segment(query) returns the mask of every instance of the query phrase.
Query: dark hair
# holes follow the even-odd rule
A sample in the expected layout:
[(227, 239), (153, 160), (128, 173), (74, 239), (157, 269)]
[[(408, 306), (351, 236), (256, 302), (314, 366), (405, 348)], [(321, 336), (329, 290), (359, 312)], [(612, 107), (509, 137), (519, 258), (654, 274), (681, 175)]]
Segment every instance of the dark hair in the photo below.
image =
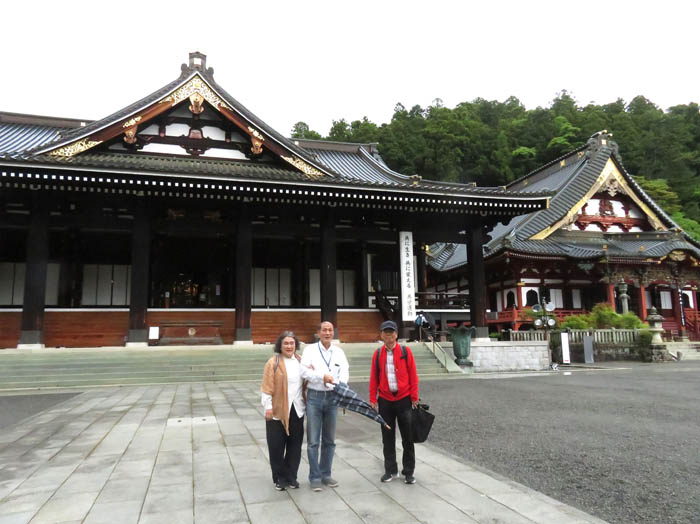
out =
[(290, 337), (294, 339), (295, 343), (295, 350), (296, 352), (299, 348), (300, 343), (297, 337), (293, 331), (283, 331), (280, 335), (275, 343), (274, 348), (274, 353), (281, 353), (282, 342), (286, 337)]

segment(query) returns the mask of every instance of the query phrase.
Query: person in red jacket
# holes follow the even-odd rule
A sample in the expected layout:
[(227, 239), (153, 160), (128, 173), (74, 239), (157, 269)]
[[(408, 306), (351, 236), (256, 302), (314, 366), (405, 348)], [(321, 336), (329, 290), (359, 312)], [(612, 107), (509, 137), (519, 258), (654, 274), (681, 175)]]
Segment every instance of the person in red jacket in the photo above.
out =
[(380, 325), (381, 339), (385, 344), (373, 354), (370, 378), (369, 395), (371, 406), (377, 410), (391, 428), (387, 429), (382, 425), (382, 437), (385, 473), (381, 478), (381, 482), (389, 482), (398, 476), (395, 441), (397, 421), (400, 430), (403, 448), (402, 473), (405, 484), (414, 484), (415, 456), (414, 444), (411, 435), (411, 410), (416, 408), (419, 400), (418, 389), (418, 379), (414, 357), (410, 348), (397, 344), (398, 328), (395, 322), (388, 320)]

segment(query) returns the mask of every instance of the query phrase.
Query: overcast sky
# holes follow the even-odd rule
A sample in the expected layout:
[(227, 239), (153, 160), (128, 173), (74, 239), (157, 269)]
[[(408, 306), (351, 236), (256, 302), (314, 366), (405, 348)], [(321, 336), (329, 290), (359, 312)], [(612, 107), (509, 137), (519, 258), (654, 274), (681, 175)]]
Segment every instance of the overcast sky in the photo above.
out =
[(89, 119), (99, 119), (147, 95), (176, 78), (190, 51), (205, 52), (217, 82), (245, 106), (286, 136), (299, 120), (325, 135), (334, 119), (356, 120), (366, 116), (377, 124), (389, 121), (397, 102), (426, 107), (439, 97), (447, 107), (479, 97), (499, 101), (515, 95), (528, 108), (547, 105), (564, 88), (581, 103), (605, 103), (642, 94), (662, 108), (700, 101), (700, 68), (698, 63), (700, 2), (667, 0), (663, 2), (632, 1), (584, 2), (550, 1), (362, 1), (198, 1), (36, 2), (26, 0), (2, 4), (3, 66), (0, 84), (0, 111)]

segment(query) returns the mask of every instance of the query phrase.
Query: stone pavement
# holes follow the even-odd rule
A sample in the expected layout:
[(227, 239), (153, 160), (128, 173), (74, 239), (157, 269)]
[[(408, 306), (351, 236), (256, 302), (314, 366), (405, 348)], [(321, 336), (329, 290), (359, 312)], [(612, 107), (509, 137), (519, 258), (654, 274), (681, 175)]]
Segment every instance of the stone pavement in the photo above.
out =
[(0, 436), (0, 524), (49, 523), (245, 523), (379, 523), (383, 524), (424, 523), (584, 524), (604, 522), (582, 512), (476, 466), (452, 458), (428, 444), (417, 444), (416, 485), (406, 485), (399, 480), (384, 485), (378, 480), (383, 471), (379, 428), (374, 422), (353, 413), (339, 417), (336, 454), (333, 473), (340, 486), (317, 494), (309, 489), (305, 449), (299, 475), (301, 489), (276, 492), (271, 480), (257, 382), (214, 383), (93, 388), (7, 428)]

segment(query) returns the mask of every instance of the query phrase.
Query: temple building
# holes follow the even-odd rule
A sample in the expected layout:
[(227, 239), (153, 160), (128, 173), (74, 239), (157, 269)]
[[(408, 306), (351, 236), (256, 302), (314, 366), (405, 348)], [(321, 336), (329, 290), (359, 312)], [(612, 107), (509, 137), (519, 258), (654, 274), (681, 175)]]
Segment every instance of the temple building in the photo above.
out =
[[(490, 292), (500, 298), (498, 313), (508, 310), (508, 290), (516, 289), (523, 305), (534, 278), (576, 280), (598, 278), (600, 260), (579, 275), (532, 274), (546, 269), (521, 244), (555, 245), (548, 229), (543, 240), (529, 240), (538, 221), (521, 218), (547, 212), (552, 188), (537, 173), (507, 188), (437, 182), (397, 173), (385, 166), (374, 145), (291, 140), (269, 127), (217, 84), (203, 54), (191, 53), (178, 78), (146, 97), (99, 121), (85, 121), (0, 112), (0, 348), (68, 347), (273, 342), (282, 330), (292, 329), (305, 341), (312, 340), (320, 319), (333, 321), (341, 342), (376, 341), (379, 321), (390, 316), (410, 326), (419, 308), (429, 307), (425, 246), (438, 242), (470, 253), (470, 264), (460, 270), (472, 283), (468, 318), (483, 333), (487, 328), (488, 293), (482, 246), (489, 228), (511, 221), (513, 232), (488, 244), (487, 259), (505, 275)], [(616, 167), (629, 217), (619, 222), (640, 229), (639, 235), (661, 235), (673, 245), (664, 264), (638, 263), (646, 271), (645, 289), (655, 297), (665, 296), (652, 270), (675, 264), (681, 277), (695, 261), (696, 249), (674, 229), (674, 224), (643, 195), (635, 200), (638, 189), (620, 167)], [(621, 275), (630, 278), (615, 242), (605, 245), (611, 287)], [(579, 295), (562, 288), (562, 299), (588, 304), (583, 284)], [(588, 206), (587, 216), (599, 216), (605, 208), (600, 199)], [(639, 240), (648, 256), (659, 257), (658, 244)], [(579, 163), (589, 161), (589, 156), (573, 154)]]
[[(689, 237), (642, 189), (624, 168), (616, 144), (608, 132), (600, 132), (590, 138), (586, 144), (506, 186), (507, 191), (551, 191), (553, 195), (549, 208), (519, 216), (495, 226), (484, 248), (488, 294), (487, 322), (492, 330), (532, 328), (532, 320), (523, 310), (541, 302), (553, 304), (558, 318), (589, 311), (596, 303), (608, 302), (619, 312), (632, 311), (644, 320), (653, 305), (664, 318), (664, 327), (669, 337), (686, 335), (694, 339), (700, 338), (698, 319), (698, 285), (700, 281), (700, 245)], [(468, 294), (467, 252), (465, 246), (455, 243), (435, 243), (429, 250), (430, 281), (426, 291), (456, 304)], [(445, 322), (459, 320), (455, 311), (442, 315)]]

